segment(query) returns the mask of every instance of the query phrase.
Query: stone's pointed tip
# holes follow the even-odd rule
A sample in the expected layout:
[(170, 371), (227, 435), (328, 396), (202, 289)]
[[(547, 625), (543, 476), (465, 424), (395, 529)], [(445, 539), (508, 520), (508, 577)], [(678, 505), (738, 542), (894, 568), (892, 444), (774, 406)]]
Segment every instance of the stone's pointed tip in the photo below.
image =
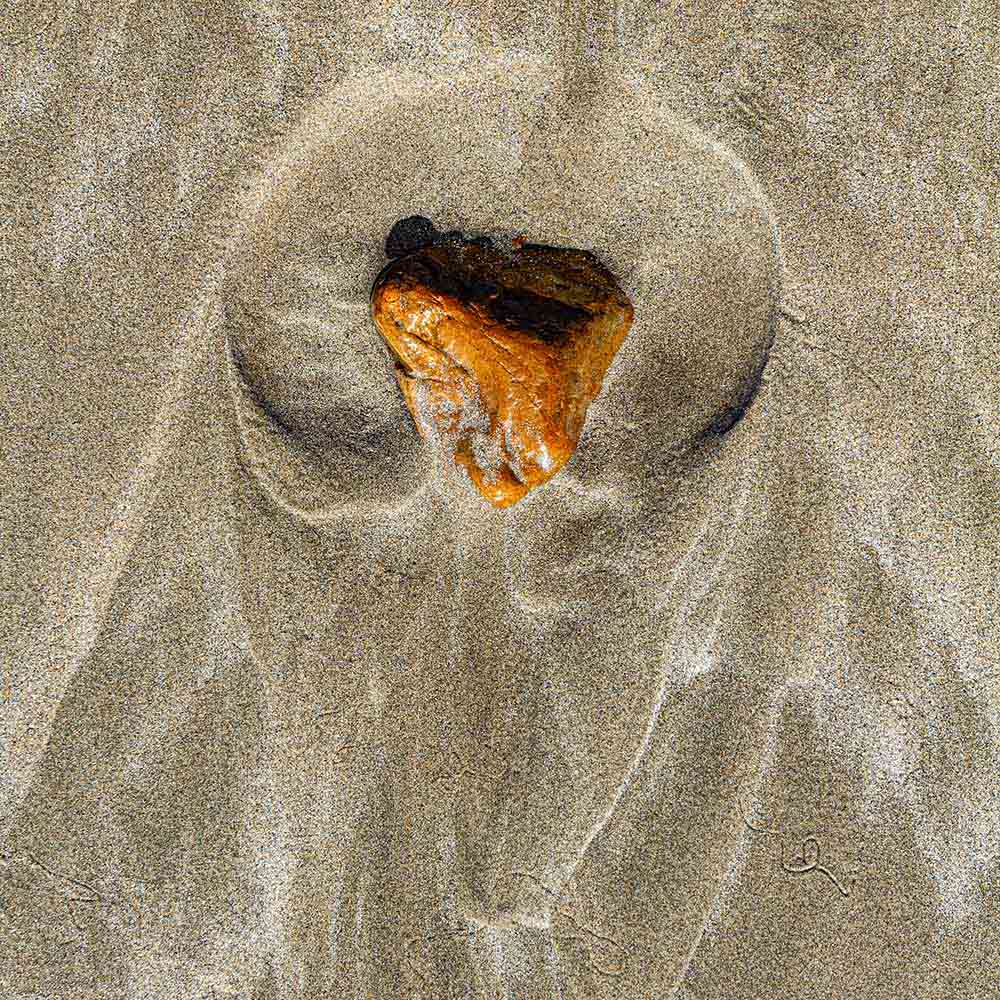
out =
[(527, 493), (521, 496), (505, 497), (494, 499), (489, 499), (490, 504), (496, 509), (501, 510), (505, 510), (510, 508), (520, 502)]

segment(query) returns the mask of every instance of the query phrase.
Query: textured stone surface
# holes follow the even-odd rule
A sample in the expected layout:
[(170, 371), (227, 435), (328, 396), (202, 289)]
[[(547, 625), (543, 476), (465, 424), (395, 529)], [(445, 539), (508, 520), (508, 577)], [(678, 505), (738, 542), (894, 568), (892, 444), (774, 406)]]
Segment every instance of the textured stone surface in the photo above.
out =
[(405, 219), (387, 239), (387, 252), (409, 244), (398, 239), (404, 228), (428, 244), (400, 255), (381, 272), (372, 288), (372, 316), (397, 359), (396, 374), (405, 399), (421, 434), (449, 452), (486, 499), (496, 507), (508, 507), (554, 476), (573, 454), (591, 401), (598, 395), (605, 374), (633, 321), (633, 307), (613, 276), (592, 252), (513, 241), (508, 248), (495, 248), (487, 238), (466, 242), (452, 233), (439, 237), (426, 227)]

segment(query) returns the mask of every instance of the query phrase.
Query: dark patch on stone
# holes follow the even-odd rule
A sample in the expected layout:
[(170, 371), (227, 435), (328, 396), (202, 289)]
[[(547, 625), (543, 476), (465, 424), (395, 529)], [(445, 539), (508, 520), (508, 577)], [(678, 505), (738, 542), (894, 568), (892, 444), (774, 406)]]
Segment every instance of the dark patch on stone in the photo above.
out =
[(498, 295), (487, 300), (487, 311), (496, 322), (532, 333), (545, 343), (552, 343), (565, 336), (569, 329), (587, 321), (592, 317), (588, 310), (574, 306), (524, 290), (514, 290), (503, 288)]
[(510, 288), (460, 268), (441, 268), (427, 257), (412, 262), (425, 275), (432, 278), (428, 283), (466, 305), (478, 305), (497, 323), (533, 335), (545, 343), (554, 343), (564, 339), (571, 329), (587, 322), (592, 316), (590, 311), (527, 290)]

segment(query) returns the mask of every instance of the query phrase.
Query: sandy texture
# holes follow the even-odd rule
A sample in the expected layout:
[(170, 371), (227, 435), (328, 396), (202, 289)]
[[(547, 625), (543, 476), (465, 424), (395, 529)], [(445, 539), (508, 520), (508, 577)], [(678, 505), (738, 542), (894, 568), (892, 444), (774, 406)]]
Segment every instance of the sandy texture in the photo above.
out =
[[(3, 587), (0, 603), (0, 997), (47, 999), (575, 998), (976, 998), (1000, 995), (1000, 718), (997, 295), (997, 21), (988, 3), (597, 3), (591, 5), (302, 3), (12, 4), (0, 18)], [(598, 252), (636, 306), (636, 317), (569, 465), (514, 508), (495, 511), (419, 440), (366, 307), (389, 226), (414, 213), (445, 229), (504, 232)]]

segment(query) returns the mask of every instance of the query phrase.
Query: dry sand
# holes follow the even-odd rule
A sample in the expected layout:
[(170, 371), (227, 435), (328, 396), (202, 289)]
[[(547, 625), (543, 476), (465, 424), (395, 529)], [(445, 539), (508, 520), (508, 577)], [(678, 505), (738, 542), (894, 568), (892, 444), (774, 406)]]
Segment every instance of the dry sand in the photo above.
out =
[[(16, 3), (1, 15), (3, 446), (4, 595), (0, 605), (0, 996), (7, 998), (517, 998), (974, 998), (1000, 996), (1000, 719), (997, 296), (997, 16), (989, 4), (596, 3), (545, 11), (526, 4), (227, 3), (153, 6)], [(556, 478), (508, 511), (493, 510), (418, 438), (366, 308), (389, 226), (414, 212), (450, 228), (595, 249), (636, 304), (636, 322), (593, 406), (576, 456)]]

